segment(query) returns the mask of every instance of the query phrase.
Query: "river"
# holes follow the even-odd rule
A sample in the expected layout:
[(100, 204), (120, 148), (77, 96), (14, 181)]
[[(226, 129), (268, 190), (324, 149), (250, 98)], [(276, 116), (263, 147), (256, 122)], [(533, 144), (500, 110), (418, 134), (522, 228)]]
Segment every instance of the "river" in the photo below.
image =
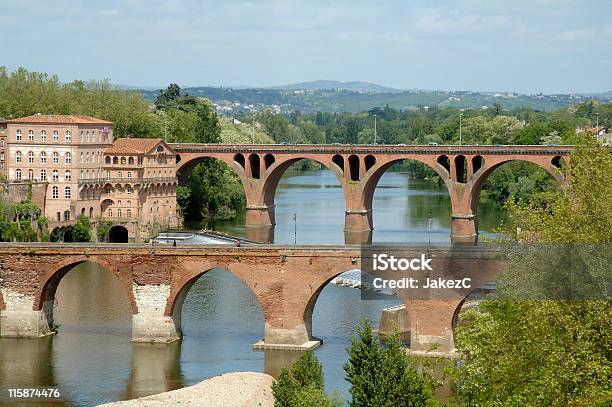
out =
[[(0, 385), (8, 387), (58, 386), (67, 405), (90, 406), (105, 402), (139, 397), (187, 386), (221, 373), (235, 371), (264, 371), (274, 374), (298, 356), (295, 352), (253, 352), (250, 347), (263, 337), (264, 324), (261, 309), (252, 293), (238, 278), (221, 270), (214, 270), (202, 276), (190, 290), (183, 308), (183, 341), (169, 345), (134, 344), (130, 342), (131, 314), (127, 297), (117, 279), (110, 273), (91, 263), (83, 263), (72, 270), (61, 280), (56, 297), (56, 320), (60, 325), (58, 335), (37, 340), (0, 338)], [(450, 202), (447, 192), (423, 180), (412, 180), (405, 174), (389, 172), (382, 177), (375, 194), (373, 241), (378, 242), (449, 242), (450, 224)], [(333, 174), (324, 170), (302, 173), (289, 173), (280, 182), (275, 201), (276, 214), (275, 243), (323, 244), (343, 244), (344, 203), (341, 189)], [(355, 328), (365, 317), (377, 324), (382, 309), (400, 303), (394, 296), (372, 301), (362, 301), (359, 290), (329, 284), (317, 300), (313, 316), (313, 334), (325, 342), (315, 351), (324, 366), (326, 389), (329, 393), (337, 391), (348, 397), (348, 384), (344, 380), (343, 366), (347, 358), (345, 349), (350, 343)], [(484, 234), (492, 233), (505, 214), (495, 207), (480, 208), (479, 225)], [(237, 235), (245, 235), (239, 220), (233, 224), (220, 225), (219, 229)]]

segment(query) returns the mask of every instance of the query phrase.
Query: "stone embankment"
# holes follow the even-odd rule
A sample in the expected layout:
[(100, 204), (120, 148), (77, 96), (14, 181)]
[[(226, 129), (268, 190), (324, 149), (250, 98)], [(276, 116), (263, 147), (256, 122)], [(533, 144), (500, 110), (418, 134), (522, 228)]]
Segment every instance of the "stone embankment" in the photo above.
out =
[(206, 407), (272, 407), (274, 403), (274, 398), (270, 387), (274, 381), (273, 377), (263, 373), (245, 372), (236, 372), (220, 375), (201, 382), (195, 385), (172, 391), (133, 400), (104, 404), (98, 407), (151, 407), (186, 406), (193, 407), (197, 406)]

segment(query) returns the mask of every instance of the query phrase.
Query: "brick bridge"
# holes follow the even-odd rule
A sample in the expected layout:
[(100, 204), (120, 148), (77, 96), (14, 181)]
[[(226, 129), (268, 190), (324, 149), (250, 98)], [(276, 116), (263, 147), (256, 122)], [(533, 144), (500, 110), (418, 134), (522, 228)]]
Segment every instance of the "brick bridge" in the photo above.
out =
[(490, 174), (501, 165), (510, 161), (524, 161), (538, 165), (559, 181), (564, 181), (560, 169), (564, 158), (572, 151), (572, 146), (407, 146), (385, 145), (228, 145), (172, 144), (173, 148), (178, 152), (177, 174), (183, 183), (190, 171), (206, 158), (214, 158), (224, 162), (237, 173), (244, 187), (247, 202), (246, 215), (247, 237), (260, 241), (271, 241), (272, 227), (275, 223), (274, 204), (275, 191), (281, 177), (290, 166), (301, 159), (311, 159), (323, 165), (335, 174), (343, 190), (345, 201), (345, 239), (348, 244), (371, 241), (371, 232), (373, 228), (372, 205), (374, 192), (379, 179), (393, 164), (405, 160), (412, 160), (425, 164), (440, 176), (448, 189), (451, 201), (451, 241), (475, 243), (478, 235), (477, 207), (480, 190)]
[[(312, 331), (312, 313), (320, 292), (334, 277), (346, 271), (360, 268), (362, 256), (358, 246), (257, 246), (231, 247), (209, 246), (160, 247), (146, 245), (115, 245), (22, 243), (18, 244), (2, 243), (0, 247), (0, 337), (41, 337), (54, 332), (53, 307), (56, 290), (63, 276), (76, 265), (83, 262), (96, 263), (115, 275), (121, 282), (132, 308), (133, 340), (139, 342), (171, 342), (181, 338), (181, 311), (184, 300), (190, 288), (199, 277), (213, 268), (221, 268), (240, 278), (251, 290), (260, 304), (265, 321), (265, 334), (260, 348), (308, 348), (318, 343)], [(441, 296), (438, 289), (415, 298), (402, 298), (407, 309), (411, 328), (411, 349), (422, 350), (437, 347), (439, 351), (448, 352), (454, 349), (453, 330), (454, 322), (461, 305), (471, 290), (448, 290)], [(406, 252), (418, 258), (423, 252), (433, 259), (430, 278), (443, 277), (461, 278), (476, 271), (473, 288), (490, 281), (504, 269), (505, 263), (498, 250), (479, 246), (451, 246), (447, 247), (412, 247)]]

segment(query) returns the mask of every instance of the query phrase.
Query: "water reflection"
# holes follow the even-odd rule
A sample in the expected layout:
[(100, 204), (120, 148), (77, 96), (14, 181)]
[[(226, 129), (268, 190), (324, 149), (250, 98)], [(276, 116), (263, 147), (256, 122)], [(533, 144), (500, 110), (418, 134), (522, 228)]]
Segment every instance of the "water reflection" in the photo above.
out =
[[(450, 197), (445, 187), (435, 185), (430, 181), (410, 178), (409, 174), (398, 172), (387, 172), (381, 178), (375, 191), (373, 203), (373, 214), (374, 230), (363, 234), (344, 234), (344, 196), (336, 177), (331, 171), (324, 169), (304, 172), (288, 172), (281, 178), (275, 197), (276, 226), (269, 229), (263, 228), (245, 229), (243, 218), (215, 225), (215, 229), (261, 242), (272, 242), (282, 244), (293, 244), (295, 240), (299, 244), (339, 244), (365, 242), (375, 242), (450, 243), (451, 208)], [(490, 236), (506, 217), (506, 213), (497, 205), (491, 204), (480, 205), (478, 211), (478, 224), (482, 236)], [(294, 213), (298, 219), (294, 222)]]
[(181, 345), (178, 341), (170, 344), (153, 344), (133, 343), (132, 347), (131, 364), (131, 370), (127, 388), (122, 398), (125, 399), (131, 399), (143, 397), (150, 395), (181, 388), (185, 386), (184, 380), (181, 371)]

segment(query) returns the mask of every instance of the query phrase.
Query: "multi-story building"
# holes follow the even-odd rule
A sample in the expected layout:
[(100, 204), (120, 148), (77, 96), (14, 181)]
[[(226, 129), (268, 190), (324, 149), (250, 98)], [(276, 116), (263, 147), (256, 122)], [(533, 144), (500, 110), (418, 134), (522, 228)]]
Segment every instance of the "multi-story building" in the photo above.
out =
[(5, 157), (6, 135), (7, 121), (0, 117), (0, 179), (6, 179), (6, 168)]
[(65, 227), (73, 223), (78, 215), (86, 215), (96, 223), (100, 220), (110, 220), (113, 224), (125, 227), (132, 242), (146, 239), (161, 229), (178, 226), (180, 222), (176, 212), (176, 192), (177, 180), (174, 170), (177, 154), (161, 139), (119, 139), (113, 143), (113, 123), (87, 116), (69, 115), (37, 115), (6, 121), (6, 172), (8, 180), (13, 182), (26, 181), (47, 183), (46, 202), (44, 210), (52, 228)]

